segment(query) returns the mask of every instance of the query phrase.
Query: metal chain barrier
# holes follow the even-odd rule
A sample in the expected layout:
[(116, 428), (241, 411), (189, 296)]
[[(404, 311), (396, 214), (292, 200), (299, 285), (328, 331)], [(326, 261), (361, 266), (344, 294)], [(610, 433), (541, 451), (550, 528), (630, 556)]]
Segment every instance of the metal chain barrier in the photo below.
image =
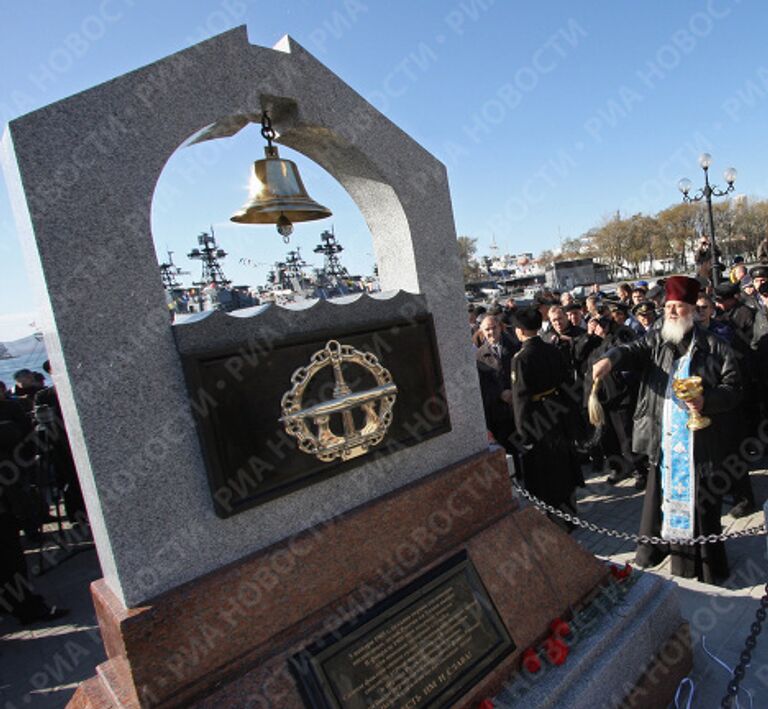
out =
[(530, 493), (513, 480), (512, 484), (516, 492), (540, 509), (552, 514), (570, 523), (593, 532), (620, 539), (641, 543), (654, 544), (670, 544), (691, 546), (724, 541), (728, 539), (762, 535), (766, 534), (766, 528), (764, 523), (741, 530), (732, 532), (726, 532), (718, 534), (702, 535), (689, 539), (665, 539), (655, 536), (639, 535), (610, 529), (581, 519), (575, 515), (563, 511), (546, 503)]
[(762, 625), (766, 618), (768, 606), (768, 584), (765, 585), (765, 593), (760, 602), (760, 606), (756, 613), (756, 620), (752, 623), (749, 634), (745, 642), (745, 647), (740, 656), (739, 664), (734, 668), (732, 678), (727, 687), (727, 694), (722, 698), (721, 707), (724, 709), (731, 709), (733, 700), (738, 693), (740, 683), (746, 674), (746, 670), (751, 661), (751, 653), (754, 649), (757, 643), (757, 637), (760, 633), (762, 629)]
[[(722, 541), (727, 539), (767, 534), (765, 524), (758, 525), (739, 531), (718, 534), (700, 535), (692, 539), (663, 539), (659, 537), (633, 534), (610, 529), (581, 519), (546, 503), (530, 493), (513, 480), (512, 485), (516, 492), (539, 508), (577, 526), (596, 533), (639, 543), (660, 544), (673, 544), (690, 546)], [(757, 638), (761, 631), (763, 623), (768, 615), (768, 584), (766, 584), (765, 591), (756, 614), (756, 619), (750, 627), (750, 633), (745, 642), (745, 647), (740, 656), (739, 664), (734, 668), (732, 678), (727, 687), (727, 692), (721, 703), (721, 709), (732, 709), (734, 699), (738, 693), (740, 684), (751, 661), (751, 654), (757, 643)]]

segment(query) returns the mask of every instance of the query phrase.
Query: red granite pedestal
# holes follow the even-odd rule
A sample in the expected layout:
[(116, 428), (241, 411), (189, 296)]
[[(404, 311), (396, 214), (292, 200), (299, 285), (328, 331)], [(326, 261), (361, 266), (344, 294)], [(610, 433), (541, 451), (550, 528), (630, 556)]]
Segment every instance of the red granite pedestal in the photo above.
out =
[(480, 454), (157, 597), (143, 607), (125, 608), (102, 580), (93, 583), (92, 592), (108, 660), (97, 668), (97, 676), (80, 685), (69, 706), (78, 709), (112, 707), (303, 707), (303, 703), (287, 664), (287, 658), (361, 613), (459, 551), (466, 550), (517, 647), (459, 701), (457, 706), (468, 706), (495, 693), (518, 665), (521, 652), (541, 638), (550, 621), (587, 597), (606, 578), (605, 566), (534, 509), (519, 510), (511, 492), (505, 457), (502, 452)]

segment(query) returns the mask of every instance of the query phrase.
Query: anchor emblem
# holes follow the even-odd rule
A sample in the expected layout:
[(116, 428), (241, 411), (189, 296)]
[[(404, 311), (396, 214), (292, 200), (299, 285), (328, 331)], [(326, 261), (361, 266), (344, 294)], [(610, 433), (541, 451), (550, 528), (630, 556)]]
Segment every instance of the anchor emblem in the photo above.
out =
[[(330, 339), (323, 349), (313, 353), (308, 366), (298, 368), (291, 377), (292, 388), (282, 396), (282, 415), (281, 420), (287, 433), (297, 439), (299, 449), (325, 462), (340, 458), (345, 461), (364, 454), (382, 441), (392, 420), (392, 411), (396, 398), (397, 388), (389, 371), (381, 365), (377, 357), (371, 353), (358, 350)], [(325, 367), (333, 368), (334, 386), (332, 399), (304, 408), (303, 398), (310, 381)], [(344, 379), (342, 369), (343, 362), (360, 366), (373, 376), (378, 386), (354, 393)], [(354, 409), (361, 409), (365, 417), (363, 425), (357, 429), (353, 414)], [(340, 416), (343, 431), (340, 435), (332, 430), (331, 424), (336, 415)]]

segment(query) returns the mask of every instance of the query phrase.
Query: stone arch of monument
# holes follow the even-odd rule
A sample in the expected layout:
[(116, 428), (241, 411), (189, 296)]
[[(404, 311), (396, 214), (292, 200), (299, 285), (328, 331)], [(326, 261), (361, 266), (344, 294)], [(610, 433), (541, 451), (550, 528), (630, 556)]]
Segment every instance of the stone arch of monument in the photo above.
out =
[[(485, 448), (485, 433), (474, 363), (467, 343), (464, 300), (447, 176), (444, 166), (288, 36), (271, 49), (251, 45), (243, 26), (12, 121), (3, 137), (3, 162), (20, 232), (30, 258), (30, 274), (42, 298), (41, 320), (84, 492), (106, 582), (121, 601), (129, 607), (317, 523), (316, 510), (331, 518)], [(420, 293), (433, 320), (452, 431), (392, 455), (393, 468), (385, 475), (365, 460), (355, 469), (226, 520), (215, 517), (176, 342), (169, 323), (151, 235), (151, 197), (166, 162), (182, 142), (206, 125), (222, 136), (251, 120), (269, 106), (282, 142), (320, 164), (347, 189), (369, 224), (383, 289)], [(170, 547), (187, 545), (189, 535), (178, 520), (196, 519), (207, 532), (183, 565), (160, 562)], [(71, 253), (83, 255), (74, 265)]]

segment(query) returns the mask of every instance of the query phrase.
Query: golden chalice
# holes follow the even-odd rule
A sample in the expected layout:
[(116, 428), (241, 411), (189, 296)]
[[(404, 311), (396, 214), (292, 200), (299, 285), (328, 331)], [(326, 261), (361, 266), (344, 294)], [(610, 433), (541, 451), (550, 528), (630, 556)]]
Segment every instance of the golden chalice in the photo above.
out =
[[(685, 378), (678, 378), (674, 379), (672, 384), (674, 392), (678, 399), (684, 402), (688, 402), (700, 396), (703, 392), (702, 380), (700, 376), (693, 376)], [(691, 430), (696, 431), (708, 427), (711, 423), (711, 419), (692, 409), (689, 412), (689, 419), (686, 426)]]

